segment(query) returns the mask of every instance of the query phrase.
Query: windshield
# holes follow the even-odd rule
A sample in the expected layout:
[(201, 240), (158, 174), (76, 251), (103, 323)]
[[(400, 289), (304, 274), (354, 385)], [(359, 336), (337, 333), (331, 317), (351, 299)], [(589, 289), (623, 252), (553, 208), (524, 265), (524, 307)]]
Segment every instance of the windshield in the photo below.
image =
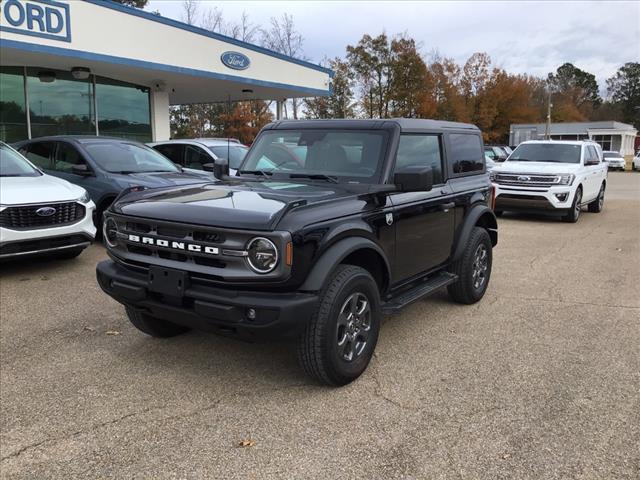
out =
[(39, 176), (42, 174), (36, 169), (20, 154), (6, 145), (0, 143), (0, 177), (32, 177)]
[(581, 146), (579, 145), (544, 143), (533, 143), (531, 144), (520, 144), (513, 152), (510, 156), (507, 161), (519, 161), (565, 163), (573, 163), (580, 164)]
[(241, 172), (268, 174), (280, 173), (284, 176), (299, 178), (310, 177), (329, 177), (337, 181), (367, 182), (380, 172), (387, 133), (383, 131), (349, 130), (306, 130), (291, 130), (268, 131), (261, 134), (241, 165)]
[(619, 158), (617, 159), (623, 158), (621, 154), (617, 152), (604, 152), (603, 154), (604, 158)]
[(86, 150), (88, 151), (94, 161), (102, 168), (111, 173), (138, 173), (161, 172), (178, 172), (179, 170), (172, 162), (156, 151), (146, 146), (131, 143), (121, 142), (93, 143), (85, 145)]
[(233, 145), (225, 146), (208, 146), (209, 150), (215, 154), (218, 158), (228, 159), (230, 168), (235, 169), (239, 168), (246, 155), (248, 148), (244, 146)]

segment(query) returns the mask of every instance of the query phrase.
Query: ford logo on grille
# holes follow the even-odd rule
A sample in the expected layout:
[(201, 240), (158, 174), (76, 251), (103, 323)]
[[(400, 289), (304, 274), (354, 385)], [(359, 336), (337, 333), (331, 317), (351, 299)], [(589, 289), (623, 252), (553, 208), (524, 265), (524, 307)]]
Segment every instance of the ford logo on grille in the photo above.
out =
[(38, 209), (37, 209), (35, 213), (39, 216), (44, 217), (48, 217), (53, 215), (56, 213), (56, 209), (52, 207), (42, 207)]
[(518, 175), (517, 180), (523, 182), (527, 182), (531, 180), (532, 179), (528, 176), (519, 176)]

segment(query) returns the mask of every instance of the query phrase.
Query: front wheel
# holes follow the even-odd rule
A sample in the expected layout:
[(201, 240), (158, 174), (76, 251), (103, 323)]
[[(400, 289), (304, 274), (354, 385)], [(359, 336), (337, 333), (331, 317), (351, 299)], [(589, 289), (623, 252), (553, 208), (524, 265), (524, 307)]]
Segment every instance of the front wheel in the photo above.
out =
[(377, 341), (380, 327), (381, 311), (378, 287), (371, 275), (365, 269), (351, 265), (340, 265), (328, 280), (320, 296), (318, 308), (306, 325), (298, 341), (298, 359), (306, 373), (323, 383), (334, 386), (339, 386), (347, 384), (359, 377), (367, 367), (373, 354)]
[(571, 207), (569, 211), (566, 215), (562, 217), (563, 221), (570, 223), (576, 223), (580, 215), (581, 211), (582, 193), (582, 189), (578, 188), (574, 196), (574, 200)]
[(447, 287), (449, 295), (454, 301), (465, 304), (471, 304), (480, 300), (485, 294), (490, 279), (492, 264), (492, 242), (486, 229), (479, 227), (474, 227), (468, 240), (460, 259), (451, 266), (451, 272), (458, 276), (458, 280)]
[(598, 213), (602, 211), (604, 204), (605, 186), (603, 182), (599, 191), (598, 196), (595, 200), (589, 203), (588, 207), (588, 211), (594, 213)]

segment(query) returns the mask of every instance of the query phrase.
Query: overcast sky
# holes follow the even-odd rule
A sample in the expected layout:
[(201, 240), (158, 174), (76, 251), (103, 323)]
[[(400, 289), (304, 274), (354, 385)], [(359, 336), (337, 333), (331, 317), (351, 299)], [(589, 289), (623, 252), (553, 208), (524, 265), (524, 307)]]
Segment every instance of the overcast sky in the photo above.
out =
[[(375, 35), (383, 31), (390, 35), (405, 32), (417, 41), (426, 56), (435, 50), (462, 63), (475, 51), (486, 51), (496, 64), (513, 73), (527, 73), (543, 77), (567, 61), (596, 75), (603, 94), (606, 80), (625, 62), (640, 61), (640, 1), (603, 2), (569, 1), (564, 2), (536, 1), (405, 2), (397, 1), (217, 1), (201, 0), (199, 8), (201, 13), (216, 6), (223, 11), (226, 21), (237, 21), (245, 10), (255, 24), (267, 25), (270, 17), (292, 14), (297, 27), (305, 39), (304, 47), (307, 58), (317, 63), (324, 57), (345, 56), (345, 45), (353, 45), (366, 33)], [(158, 10), (163, 16), (182, 20), (182, 0), (150, 0), (147, 10)]]

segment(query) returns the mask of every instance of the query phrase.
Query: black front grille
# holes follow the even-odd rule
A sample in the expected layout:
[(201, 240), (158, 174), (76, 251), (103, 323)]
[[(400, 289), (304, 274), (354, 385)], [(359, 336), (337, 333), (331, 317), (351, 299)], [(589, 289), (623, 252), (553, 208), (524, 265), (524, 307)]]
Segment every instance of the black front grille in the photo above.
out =
[[(85, 207), (79, 203), (71, 202), (65, 203), (46, 204), (9, 207), (0, 212), (0, 226), (5, 228), (17, 230), (23, 230), (56, 227), (72, 224), (81, 220), (85, 215)], [(47, 215), (43, 215), (49, 208), (52, 214)]]

